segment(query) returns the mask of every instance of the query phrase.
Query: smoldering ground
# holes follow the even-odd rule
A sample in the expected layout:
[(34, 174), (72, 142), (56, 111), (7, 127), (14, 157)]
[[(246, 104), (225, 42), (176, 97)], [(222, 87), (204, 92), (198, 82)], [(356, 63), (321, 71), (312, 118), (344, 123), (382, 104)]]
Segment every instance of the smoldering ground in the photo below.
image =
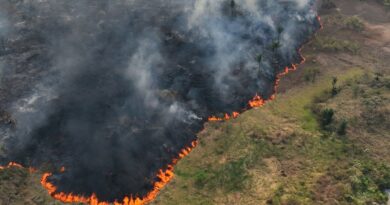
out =
[(163, 168), (175, 158), (180, 150), (196, 138), (196, 133), (201, 130), (208, 116), (242, 110), (256, 93), (266, 99), (271, 96), (277, 74), (287, 66), (301, 61), (297, 49), (320, 27), (316, 17), (315, 0), (187, 0), (118, 0), (114, 1), (42, 0), (0, 0), (0, 54), (1, 82), (0, 99), (1, 111), (4, 115), (1, 121), (2, 162), (15, 161), (27, 166), (38, 166), (67, 167), (64, 173), (57, 172), (49, 179), (63, 192), (90, 196), (93, 192), (102, 200), (113, 201), (130, 195), (142, 197), (151, 190), (158, 170)]

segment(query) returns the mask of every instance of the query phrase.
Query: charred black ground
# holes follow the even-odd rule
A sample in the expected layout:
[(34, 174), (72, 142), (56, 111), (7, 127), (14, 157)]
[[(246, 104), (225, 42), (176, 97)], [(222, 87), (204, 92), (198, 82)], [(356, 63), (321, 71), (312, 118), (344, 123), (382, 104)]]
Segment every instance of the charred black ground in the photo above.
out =
[(164, 1), (156, 0), (142, 1), (138, 0), (96, 1), (57, 0), (43, 1), (0, 0), (0, 66), (1, 82), (0, 99), (1, 111), (9, 114), (9, 118), (1, 121), (2, 154), (4, 163), (12, 161), (35, 167), (50, 165), (57, 168), (64, 166), (66, 171), (52, 175), (51, 180), (63, 192), (89, 196), (94, 192), (100, 200), (112, 201), (131, 195), (143, 196), (151, 190), (157, 171), (170, 163), (180, 150), (194, 140), (208, 116), (242, 110), (256, 93), (266, 99), (272, 94), (276, 76), (287, 66), (301, 61), (297, 49), (320, 27), (316, 17), (314, 0), (277, 1), (273, 0), (202, 0), (190, 1), (176, 0)]

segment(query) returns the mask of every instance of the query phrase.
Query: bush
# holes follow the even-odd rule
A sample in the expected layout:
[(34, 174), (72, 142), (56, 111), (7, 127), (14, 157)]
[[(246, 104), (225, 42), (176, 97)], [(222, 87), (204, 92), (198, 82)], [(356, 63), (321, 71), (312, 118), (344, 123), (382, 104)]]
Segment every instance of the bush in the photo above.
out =
[(345, 23), (346, 28), (353, 30), (358, 31), (360, 32), (364, 30), (364, 24), (360, 18), (356, 16), (351, 16), (353, 17), (349, 17), (344, 20), (344, 25)]
[(306, 82), (315, 82), (317, 76), (320, 72), (321, 71), (317, 68), (308, 68), (310, 69), (306, 69), (304, 72), (304, 78)]
[(339, 125), (337, 129), (337, 133), (338, 135), (342, 135), (342, 136), (346, 135), (346, 133), (348, 122), (345, 120), (343, 120)]
[(347, 40), (343, 40), (337, 39), (330, 37), (326, 37), (324, 38), (316, 38), (314, 42), (315, 47), (318, 49), (325, 51), (340, 51), (349, 52), (353, 54), (357, 54), (360, 49), (360, 45), (358, 43)]
[(322, 127), (325, 128), (333, 122), (334, 112), (334, 110), (332, 109), (327, 109), (329, 108), (325, 109), (321, 112), (321, 116), (320, 121)]

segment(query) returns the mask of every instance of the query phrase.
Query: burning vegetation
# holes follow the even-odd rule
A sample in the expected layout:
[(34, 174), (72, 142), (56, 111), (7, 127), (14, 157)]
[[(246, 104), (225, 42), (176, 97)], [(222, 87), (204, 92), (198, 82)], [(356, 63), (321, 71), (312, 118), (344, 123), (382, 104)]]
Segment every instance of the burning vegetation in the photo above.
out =
[(82, 2), (74, 0), (66, 1), (0, 1), (0, 41), (1, 71), (4, 77), (0, 82), (3, 89), (0, 102), (11, 119), (1, 125), (4, 164), (14, 160), (9, 166), (20, 166), (39, 167), (46, 163), (57, 168), (44, 174), (41, 183), (55, 199), (65, 202), (79, 202), (93, 204), (144, 204), (153, 200), (161, 188), (173, 178), (173, 166), (194, 148), (197, 142), (196, 135), (203, 127), (203, 122), (227, 120), (238, 117), (239, 113), (247, 109), (262, 106), (266, 101), (274, 98), (279, 78), (303, 60), (299, 53), (299, 47), (320, 27), (315, 8), (315, 1), (231, 0), (164, 1), (160, 0), (142, 1), (119, 0), (114, 2), (100, 1)]

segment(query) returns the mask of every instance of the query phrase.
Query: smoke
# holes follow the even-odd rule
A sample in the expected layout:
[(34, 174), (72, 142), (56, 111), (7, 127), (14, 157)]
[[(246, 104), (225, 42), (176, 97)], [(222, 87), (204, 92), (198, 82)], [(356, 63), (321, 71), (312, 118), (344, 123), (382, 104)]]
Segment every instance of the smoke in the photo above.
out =
[(190, 0), (148, 0), (85, 1), (71, 0), (0, 0), (0, 41), (1, 87), (0, 99), (1, 111), (9, 113), (13, 120), (1, 124), (3, 161), (15, 161), (28, 166), (40, 167), (49, 165), (54, 171), (63, 166), (67, 168), (64, 173), (57, 172), (49, 179), (63, 192), (89, 196), (94, 192), (100, 200), (113, 201), (130, 195), (142, 197), (151, 190), (157, 171), (167, 165), (183, 148), (191, 143), (202, 128), (208, 116), (242, 110), (256, 93), (267, 99), (272, 95), (276, 77), (285, 67), (300, 61), (298, 49), (320, 26), (316, 18), (315, 0)]

